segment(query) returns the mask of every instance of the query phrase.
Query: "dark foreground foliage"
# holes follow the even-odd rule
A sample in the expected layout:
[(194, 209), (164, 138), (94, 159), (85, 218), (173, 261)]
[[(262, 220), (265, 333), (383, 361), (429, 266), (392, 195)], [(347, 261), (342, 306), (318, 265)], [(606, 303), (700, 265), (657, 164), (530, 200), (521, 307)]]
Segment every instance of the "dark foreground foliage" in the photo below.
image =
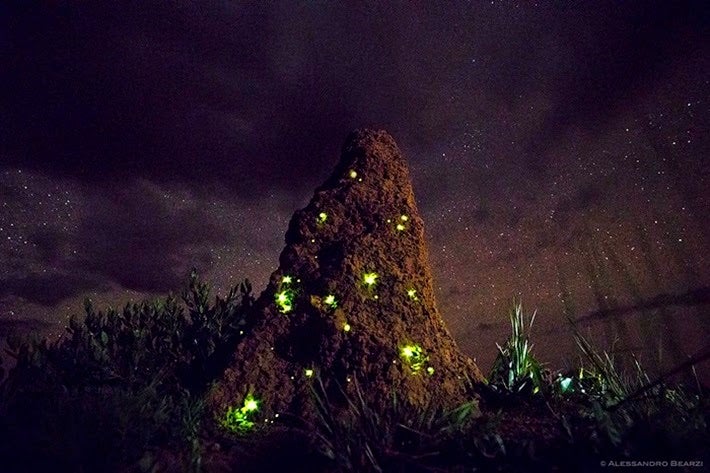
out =
[(188, 466), (198, 469), (199, 454), (198, 431), (203, 408), (202, 397), (212, 380), (221, 373), (246, 325), (246, 314), (253, 302), (250, 283), (246, 281), (223, 298), (217, 297), (211, 302), (209, 287), (193, 276), (180, 301), (171, 295), (162, 300), (127, 305), (121, 310), (96, 311), (87, 301), (83, 321), (73, 317), (67, 329), (68, 334), (57, 342), (9, 340), (10, 355), (16, 359), (16, 366), (0, 388), (0, 455), (3, 471), (116, 471), (133, 464), (148, 472), (154, 462), (152, 450), (160, 445), (189, 453)]
[[(317, 375), (310, 380), (319, 415), (314, 423), (255, 425), (247, 431), (229, 432), (208, 416), (202, 401), (213, 380), (219, 376), (238, 342), (248, 330), (248, 314), (253, 301), (248, 281), (224, 298), (210, 299), (209, 288), (193, 277), (181, 300), (171, 297), (159, 301), (130, 305), (119, 311), (98, 312), (87, 303), (85, 320), (72, 320), (66, 337), (53, 344), (43, 341), (12, 342), (11, 351), (18, 363), (0, 388), (0, 454), (2, 471), (141, 472), (203, 471), (216, 472), (344, 472), (602, 471), (601, 462), (648, 461), (708, 462), (710, 404), (701, 386), (670, 385), (665, 378), (650, 379), (637, 363), (634, 373), (619, 373), (611, 356), (597, 352), (579, 332), (575, 334), (583, 360), (575, 372), (561, 373), (548, 370), (533, 357), (529, 334), (533, 318), (526, 318), (519, 304), (511, 312), (512, 336), (501, 346), (487, 385), (480, 386), (481, 397), (448, 412), (432, 408), (414, 412), (392, 397), (389, 409), (378, 411), (367, 405), (355, 378), (356, 396), (348, 399), (347, 412), (335, 411)], [(703, 471), (695, 463), (672, 471)]]

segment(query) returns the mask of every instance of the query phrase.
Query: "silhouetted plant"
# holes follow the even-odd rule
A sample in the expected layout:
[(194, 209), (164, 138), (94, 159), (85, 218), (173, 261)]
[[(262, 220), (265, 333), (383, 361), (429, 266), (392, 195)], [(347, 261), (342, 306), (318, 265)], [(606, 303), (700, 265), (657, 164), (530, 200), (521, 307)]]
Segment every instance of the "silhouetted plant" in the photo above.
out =
[(139, 461), (148, 464), (146, 452), (157, 445), (187, 445), (193, 469), (199, 467), (198, 429), (202, 410), (201, 397), (225, 364), (246, 329), (246, 314), (253, 303), (250, 283), (246, 281), (223, 298), (217, 297), (211, 303), (210, 288), (199, 280), (193, 271), (181, 302), (172, 295), (160, 300), (129, 304), (122, 309), (97, 310), (87, 300), (83, 321), (73, 316), (67, 329), (68, 335), (53, 344), (44, 339), (9, 340), (9, 354), (16, 359), (16, 365), (3, 383), (0, 392), (1, 442), (0, 451), (6, 459), (15, 459), (17, 464), (8, 467), (25, 471), (28, 461), (52, 467), (52, 471), (106, 471)]
[(499, 387), (509, 392), (519, 392), (523, 391), (538, 393), (543, 386), (543, 376), (541, 364), (532, 356), (532, 346), (529, 340), (529, 331), (535, 321), (535, 312), (526, 323), (521, 302), (516, 302), (513, 307), (509, 316), (511, 324), (511, 336), (502, 347), (497, 345), (499, 352), (494, 362), (489, 379), (491, 386), (495, 388)]

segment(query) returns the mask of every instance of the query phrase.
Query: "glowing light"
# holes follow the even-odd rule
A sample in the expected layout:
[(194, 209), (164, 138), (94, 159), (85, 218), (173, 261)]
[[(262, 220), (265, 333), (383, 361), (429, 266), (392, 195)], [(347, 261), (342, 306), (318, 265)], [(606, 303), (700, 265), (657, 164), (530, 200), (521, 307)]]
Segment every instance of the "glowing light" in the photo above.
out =
[(327, 220), (328, 216), (325, 212), (321, 212), (318, 216), (318, 222), (321, 224), (325, 223)]
[(275, 294), (275, 300), (276, 304), (281, 312), (285, 314), (291, 312), (293, 308), (293, 302), (295, 295), (294, 291), (290, 289), (287, 289), (282, 291)]
[(338, 303), (334, 295), (330, 294), (324, 298), (323, 302), (328, 306), (334, 309), (336, 308)]
[(376, 280), (377, 280), (379, 276), (375, 273), (365, 273), (363, 276), (363, 282), (368, 286), (372, 286), (376, 284)]
[(349, 174), (350, 178), (355, 179), (357, 176), (357, 172), (354, 170), (350, 170)]
[(405, 230), (406, 227), (405, 226), (401, 224), (398, 224), (397, 223), (396, 228), (398, 231), (402, 231)]
[(409, 220), (409, 217), (406, 215), (401, 215), (400, 217), (400, 221), (401, 220), (405, 222)]
[(414, 300), (418, 300), (417, 293), (418, 292), (414, 289), (408, 289), (407, 291), (407, 295), (410, 299)]
[(407, 363), (408, 363), (412, 370), (416, 372), (420, 370), (429, 358), (427, 357), (420, 345), (412, 344), (410, 345), (405, 345), (400, 348), (400, 357)]
[(310, 378), (311, 377), (312, 377), (314, 373), (313, 369), (305, 369), (304, 373), (306, 377)]
[(346, 323), (343, 325), (343, 329), (345, 332), (349, 332), (351, 329), (351, 328), (350, 324)]
[(230, 431), (241, 434), (245, 433), (253, 428), (254, 424), (252, 417), (255, 412), (259, 409), (259, 401), (249, 394), (245, 399), (241, 408), (229, 407), (221, 423), (224, 428)]
[(248, 396), (245, 400), (243, 408), (244, 412), (252, 412), (258, 410), (258, 401), (256, 400), (252, 397)]
[(429, 375), (433, 375), (435, 371), (433, 367), (429, 366), (431, 367), (427, 367), (427, 372)]
[(283, 284), (291, 284), (293, 280), (291, 276), (287, 275), (285, 276), (283, 276), (282, 281)]
[(559, 380), (560, 384), (560, 388), (562, 393), (566, 393), (570, 391), (572, 391), (572, 378), (568, 377), (566, 377)]

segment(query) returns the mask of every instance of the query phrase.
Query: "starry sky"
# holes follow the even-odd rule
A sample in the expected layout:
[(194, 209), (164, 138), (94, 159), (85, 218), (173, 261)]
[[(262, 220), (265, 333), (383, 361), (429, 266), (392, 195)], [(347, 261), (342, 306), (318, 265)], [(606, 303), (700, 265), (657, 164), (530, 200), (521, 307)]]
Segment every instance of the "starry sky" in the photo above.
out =
[(388, 129), (408, 158), (420, 209), (425, 221), (439, 304), (454, 337), (486, 370), (508, 332), (507, 313), (515, 296), (537, 314), (532, 336), (540, 358), (559, 368), (571, 363), (573, 343), (565, 315), (573, 316), (599, 345), (670, 367), (701, 348), (710, 334), (709, 203), (708, 127), (709, 10), (703, 1), (275, 2), (88, 2), (48, 1), (9, 1), (0, 6), (0, 272), (0, 336), (37, 330), (56, 337), (87, 296), (100, 305), (114, 305), (181, 290), (192, 266), (221, 293), (247, 276), (259, 292), (276, 266), (288, 221), (332, 170), (347, 132), (362, 126)]

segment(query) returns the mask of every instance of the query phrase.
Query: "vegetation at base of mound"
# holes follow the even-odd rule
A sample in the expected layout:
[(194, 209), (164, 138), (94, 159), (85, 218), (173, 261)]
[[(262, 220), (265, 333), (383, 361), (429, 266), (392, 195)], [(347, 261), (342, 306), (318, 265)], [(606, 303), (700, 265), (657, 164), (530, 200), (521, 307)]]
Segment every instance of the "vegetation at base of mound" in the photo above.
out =
[[(318, 373), (307, 377), (319, 414), (313, 425), (298, 419), (277, 419), (276, 423), (254, 425), (253, 429), (228, 429), (213, 420), (204, 407), (203, 398), (225, 367), (241, 338), (249, 335), (248, 312), (254, 301), (248, 281), (212, 302), (209, 287), (193, 275), (181, 300), (171, 296), (161, 300), (128, 305), (122, 310), (97, 311), (87, 302), (84, 320), (72, 319), (67, 336), (52, 344), (45, 340), (11, 340), (10, 354), (18, 361), (0, 387), (0, 453), (5, 471), (189, 471), (222, 472), (231, 471), (388, 472), (564, 470), (597, 471), (601, 461), (652, 459), (659, 461), (707, 461), (710, 404), (701, 385), (672, 384), (667, 377), (652, 378), (636, 363), (632, 372), (619, 372), (610, 353), (597, 351), (575, 326), (573, 331), (581, 356), (580, 366), (570, 372), (552, 372), (534, 357), (530, 335), (533, 317), (526, 317), (519, 302), (510, 311), (511, 337), (502, 344), (487, 383), (480, 384), (480, 406), (470, 402), (448, 412), (433, 408), (413, 409), (398, 401), (394, 392), (385, 411), (370, 407), (362, 394), (367, 387), (355, 378), (345, 413), (332, 407)], [(674, 370), (689, 369), (707, 359), (707, 353)], [(245, 401), (241, 410), (259, 408)]]

